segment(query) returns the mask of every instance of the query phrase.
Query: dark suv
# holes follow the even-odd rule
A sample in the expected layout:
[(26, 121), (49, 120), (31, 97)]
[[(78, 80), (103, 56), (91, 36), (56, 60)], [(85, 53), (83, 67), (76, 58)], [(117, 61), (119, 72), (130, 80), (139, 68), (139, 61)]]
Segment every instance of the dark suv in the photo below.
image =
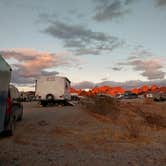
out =
[(23, 114), (23, 106), (21, 102), (20, 95), (19, 91), (18, 90), (14, 85), (10, 85), (10, 94), (12, 105), (12, 112), (14, 117), (16, 121), (18, 121), (22, 120)]
[(166, 101), (166, 93), (163, 92), (163, 93), (156, 94), (154, 98), (154, 101)]
[(138, 98), (137, 94), (133, 93), (130, 91), (126, 91), (124, 94), (123, 98), (126, 99), (134, 99)]
[(10, 85), (8, 93), (8, 96), (6, 102), (6, 109), (5, 118), (4, 127), (4, 131), (3, 133), (8, 136), (13, 135), (15, 127), (15, 122), (18, 121), (22, 120), (23, 114), (23, 106), (20, 99), (20, 94), (18, 90), (14, 85)]

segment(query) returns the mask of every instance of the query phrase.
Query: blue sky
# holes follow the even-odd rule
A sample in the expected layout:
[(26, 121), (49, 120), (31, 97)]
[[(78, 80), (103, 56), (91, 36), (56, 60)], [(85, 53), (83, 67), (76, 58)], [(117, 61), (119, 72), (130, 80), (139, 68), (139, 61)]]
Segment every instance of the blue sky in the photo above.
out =
[[(150, 81), (165, 80), (166, 64), (166, 51), (165, 47), (166, 39), (166, 0), (151, 0), (147, 1), (143, 0), (138, 1), (134, 0), (46, 0), (0, 0), (0, 18), (1, 22), (0, 35), (1, 39), (0, 52), (4, 57), (13, 67), (13, 82), (20, 86), (27, 86), (31, 85), (36, 77), (41, 74), (57, 74), (66, 76), (74, 83), (88, 81), (96, 83), (103, 81), (113, 81), (122, 82), (132, 80)], [(35, 66), (32, 64), (39, 64)]]

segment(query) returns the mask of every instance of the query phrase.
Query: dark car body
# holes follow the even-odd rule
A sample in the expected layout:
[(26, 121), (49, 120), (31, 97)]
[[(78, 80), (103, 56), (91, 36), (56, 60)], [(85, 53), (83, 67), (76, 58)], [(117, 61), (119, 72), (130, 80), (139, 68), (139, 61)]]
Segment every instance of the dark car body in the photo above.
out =
[(166, 101), (166, 93), (160, 93), (158, 94), (154, 97), (154, 101), (159, 101), (157, 102), (162, 101)]
[[(10, 136), (14, 134), (15, 126), (15, 122), (18, 121), (22, 120), (23, 114), (23, 106), (20, 100), (20, 94), (18, 90), (15, 86), (11, 85), (10, 85), (8, 89), (8, 94), (7, 92), (6, 96), (3, 101), (4, 101), (2, 106), (1, 104), (1, 110), (3, 105), (4, 109), (3, 110), (5, 111), (4, 115), (3, 127), (0, 133), (1, 134), (5, 136)], [(2, 103), (2, 100), (1, 101)]]
[(10, 92), (11, 102), (12, 106), (11, 104), (12, 113), (14, 117), (15, 120), (17, 121), (22, 120), (23, 114), (23, 106), (21, 102), (20, 95), (19, 91), (18, 90), (14, 85), (10, 85), (9, 92)]
[(138, 95), (134, 93), (133, 93), (130, 91), (126, 91), (124, 94), (123, 98), (126, 99), (134, 99), (138, 98)]
[(23, 107), (20, 101), (20, 95), (18, 90), (15, 86), (11, 85), (10, 85), (12, 69), (10, 66), (0, 54), (0, 133), (4, 133), (8, 135), (13, 135), (13, 134), (15, 127), (15, 122), (16, 120), (20, 120), (22, 119), (23, 111)]

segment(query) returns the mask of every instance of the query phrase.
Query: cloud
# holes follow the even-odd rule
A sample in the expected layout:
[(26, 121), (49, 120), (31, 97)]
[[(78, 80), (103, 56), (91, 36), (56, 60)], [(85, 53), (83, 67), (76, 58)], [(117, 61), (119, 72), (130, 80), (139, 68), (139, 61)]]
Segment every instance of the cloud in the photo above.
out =
[(113, 67), (112, 70), (117, 71), (123, 70), (122, 69), (122, 67)]
[(108, 34), (106, 34), (102, 32), (96, 32), (91, 30), (84, 26), (78, 25), (67, 24), (63, 22), (59, 21), (55, 21), (48, 20), (49, 24), (48, 26), (43, 32), (52, 36), (64, 42), (64, 47), (68, 48), (69, 49), (77, 55), (90, 54), (95, 54), (93, 55), (99, 54), (104, 51), (111, 51), (116, 48), (122, 45), (123, 45), (123, 41), (121, 41), (117, 38)]
[(100, 50), (93, 48), (85, 48), (87, 49), (83, 48), (79, 48), (81, 49), (77, 49), (75, 52), (76, 55), (90, 55), (88, 54), (95, 55), (99, 55), (100, 54)]
[(151, 52), (148, 50), (141, 48), (136, 48), (136, 50), (130, 54), (132, 55), (130, 56), (129, 56), (128, 60), (141, 59), (154, 57), (155, 55)]
[(76, 39), (82, 41), (89, 41), (93, 40), (100, 41), (108, 41), (110, 38), (108, 36), (101, 32), (94, 32), (89, 29), (86, 29), (85, 27), (78, 25), (69, 25), (59, 21), (55, 21), (57, 22), (52, 22), (49, 26), (49, 27), (45, 29), (45, 32), (52, 35), (53, 36), (60, 39)]
[(129, 7), (128, 9), (129, 4), (130, 4), (135, 0), (102, 0), (104, 1), (100, 0), (94, 0), (98, 3), (97, 4), (95, 11), (95, 14), (93, 18), (97, 21), (101, 22), (102, 21), (109, 21), (115, 18), (121, 17), (128, 13), (129, 13)]
[(147, 78), (148, 80), (163, 79), (165, 78), (166, 72), (163, 71), (166, 66), (166, 59), (160, 57), (156, 58), (156, 55), (155, 55), (150, 51), (146, 49), (141, 46), (137, 47), (135, 49), (127, 59), (121, 62), (116, 63), (116, 64), (115, 68), (111, 68), (116, 71), (121, 70), (125, 68), (125, 66), (130, 67), (135, 71), (139, 71), (142, 76)]
[(163, 79), (165, 78), (166, 73), (161, 70), (163, 69), (165, 64), (163, 63), (162, 59), (156, 59), (144, 60), (140, 60), (136, 59), (138, 60), (131, 60), (127, 62), (119, 62), (118, 65), (125, 66), (132, 66), (133, 70), (137, 71), (141, 71), (141, 73), (140, 74), (148, 79), (148, 80)]
[(152, 59), (150, 60), (145, 61), (139, 60), (135, 60), (130, 62), (130, 65), (132, 65), (134, 69), (134, 70), (141, 71), (142, 71), (141, 75), (148, 78), (149, 80), (158, 79), (162, 79), (164, 78), (166, 73), (161, 70), (163, 67), (163, 62), (161, 60), (157, 59)]
[(11, 63), (13, 69), (12, 76), (12, 82), (14, 83), (23, 84), (28, 83), (32, 83), (36, 77), (42, 74), (46, 75), (51, 74), (59, 74), (57, 73), (59, 72), (55, 71), (55, 67), (64, 66), (70, 67), (74, 64), (75, 65), (79, 65), (79, 63), (76, 58), (72, 58), (68, 52), (54, 53), (42, 52), (27, 48), (28, 49), (24, 49), (20, 48), (21, 49), (12, 49), (4, 50), (0, 51), (0, 55), (1, 53), (5, 59), (9, 61), (11, 61), (14, 63)]
[(166, 0), (155, 0), (158, 6), (165, 6), (166, 4)]
[(73, 83), (72, 86), (73, 87), (77, 89), (90, 89), (94, 87), (95, 85), (95, 83), (88, 81), (82, 81), (84, 82), (77, 83)]
[(60, 73), (56, 71), (41, 71), (41, 75), (46, 75), (44, 76), (53, 75), (58, 75)]
[(146, 77), (150, 80), (159, 79), (163, 79), (164, 78), (166, 73), (160, 70), (152, 70), (154, 71), (149, 70), (145, 70), (142, 74), (141, 72), (141, 75)]
[(83, 42), (79, 40), (80, 41), (71, 39), (69, 40), (65, 40), (64, 48), (65, 47), (70, 48), (74, 48), (72, 47), (77, 48), (81, 48), (85, 47), (85, 43), (83, 43)]
[(100, 80), (104, 81), (108, 81), (108, 79), (109, 78), (105, 77)]

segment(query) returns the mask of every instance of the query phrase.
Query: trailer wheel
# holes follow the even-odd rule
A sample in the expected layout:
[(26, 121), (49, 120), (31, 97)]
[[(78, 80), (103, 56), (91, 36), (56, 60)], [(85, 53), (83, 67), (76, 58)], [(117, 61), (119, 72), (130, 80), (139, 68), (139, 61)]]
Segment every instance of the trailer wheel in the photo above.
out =
[(51, 94), (47, 94), (46, 96), (46, 100), (53, 101), (54, 100), (54, 96)]

